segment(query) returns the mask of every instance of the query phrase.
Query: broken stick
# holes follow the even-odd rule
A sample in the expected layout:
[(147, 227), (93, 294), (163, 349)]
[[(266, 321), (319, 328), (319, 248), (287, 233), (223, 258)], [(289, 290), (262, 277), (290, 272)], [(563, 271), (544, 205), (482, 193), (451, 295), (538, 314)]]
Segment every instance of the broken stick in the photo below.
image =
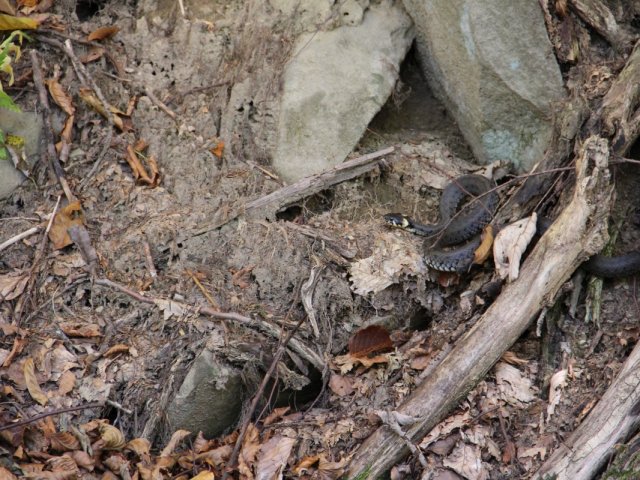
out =
[(210, 224), (194, 232), (192, 236), (198, 236), (221, 227), (237, 218), (243, 214), (250, 217), (259, 213), (269, 217), (284, 207), (339, 183), (355, 178), (371, 170), (380, 162), (381, 158), (394, 152), (394, 146), (347, 161), (321, 173), (304, 178), (293, 184), (281, 188), (267, 195), (247, 203), (240, 211), (235, 211), (222, 221)]

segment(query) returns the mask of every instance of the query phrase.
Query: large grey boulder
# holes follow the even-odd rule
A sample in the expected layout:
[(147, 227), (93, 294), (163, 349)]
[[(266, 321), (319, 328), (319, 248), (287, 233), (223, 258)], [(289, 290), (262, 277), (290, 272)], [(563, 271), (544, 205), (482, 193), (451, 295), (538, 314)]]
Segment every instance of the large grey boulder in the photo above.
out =
[(552, 112), (554, 104), (564, 96), (561, 74), (553, 53), (538, 2), (527, 0), (403, 0), (405, 7), (414, 20), (421, 62), (433, 90), (444, 102), (458, 123), (462, 132), (479, 161), (486, 163), (496, 160), (508, 160), (520, 171), (527, 170), (542, 157), (551, 137)]
[(400, 65), (413, 40), (412, 23), (399, 2), (383, 1), (366, 7), (366, 2), (347, 1), (341, 4), (340, 13), (344, 24), (332, 30), (301, 34), (296, 41), (296, 47), (283, 77), (283, 93), (277, 128), (277, 141), (273, 158), (273, 165), (281, 177), (288, 181), (294, 181), (342, 162), (358, 142), (373, 117), (384, 104), (394, 88), (399, 72)]

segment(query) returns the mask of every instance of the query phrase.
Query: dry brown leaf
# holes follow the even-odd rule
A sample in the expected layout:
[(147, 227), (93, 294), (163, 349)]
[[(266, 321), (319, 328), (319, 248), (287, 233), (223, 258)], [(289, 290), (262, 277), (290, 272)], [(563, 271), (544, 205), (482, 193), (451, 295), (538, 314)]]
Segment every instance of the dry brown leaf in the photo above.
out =
[(91, 472), (94, 470), (96, 460), (88, 454), (81, 450), (77, 450), (66, 454), (69, 455), (73, 458), (77, 465)]
[(127, 443), (125, 448), (132, 451), (141, 458), (148, 457), (150, 454), (150, 447), (151, 445), (148, 439), (142, 438), (136, 438)]
[(73, 116), (75, 113), (75, 106), (73, 105), (73, 101), (71, 97), (64, 89), (57, 79), (53, 78), (49, 78), (45, 82), (49, 90), (49, 92), (54, 101), (68, 116)]
[(61, 452), (67, 452), (77, 450), (81, 448), (79, 440), (70, 432), (66, 431), (67, 432), (57, 432), (49, 436), (49, 439), (51, 443), (51, 447), (54, 451)]
[(34, 360), (30, 357), (25, 360), (23, 367), (23, 372), (28, 391), (32, 398), (40, 404), (44, 406), (48, 403), (48, 398), (45, 394), (41, 389), (36, 377)]
[(51, 229), (49, 233), (49, 237), (55, 249), (61, 249), (71, 244), (72, 241), (67, 231), (71, 226), (75, 225), (82, 226), (84, 223), (84, 214), (81, 205), (79, 201), (74, 201), (61, 209), (56, 215), (53, 221)]
[(353, 378), (335, 374), (332, 373), (330, 378), (329, 385), (330, 389), (338, 396), (347, 396), (352, 394), (354, 390), (353, 387)]
[(104, 356), (107, 357), (113, 356), (122, 353), (128, 353), (129, 351), (129, 345), (119, 344), (111, 347), (104, 353)]
[(60, 377), (58, 381), (58, 389), (57, 393), (59, 396), (63, 396), (67, 394), (72, 391), (75, 386), (76, 378), (75, 374), (70, 371), (65, 371)]
[[(79, 94), (81, 99), (105, 118), (108, 118), (105, 108), (101, 102), (92, 90), (88, 88), (81, 87), (79, 90)], [(125, 131), (125, 124), (121, 116), (125, 114), (112, 106), (108, 105), (107, 107), (111, 111), (114, 124), (120, 131)]]
[(256, 470), (255, 480), (281, 480), (283, 477), (282, 473), (287, 465), (287, 461), (290, 455), (292, 449), (296, 442), (296, 439), (282, 436), (275, 436), (262, 445), (258, 456)]
[(437, 281), (439, 285), (446, 288), (454, 285), (458, 285), (460, 281), (460, 275), (455, 272), (437, 272)]
[(492, 225), (487, 225), (483, 230), (481, 236), (481, 242), (479, 246), (474, 253), (474, 257), (473, 264), (482, 265), (490, 256), (494, 239), (494, 234)]
[(217, 448), (198, 454), (195, 459), (198, 461), (204, 461), (211, 466), (216, 467), (214, 466), (224, 465), (229, 459), (234, 448), (230, 445), (224, 445)]
[(433, 360), (433, 355), (421, 355), (413, 358), (410, 362), (410, 368), (417, 370), (423, 370), (431, 364)]
[(567, 16), (568, 12), (568, 1), (566, 0), (556, 0), (555, 3), (555, 8), (556, 12), (560, 18), (563, 18)]
[(5, 468), (1, 466), (0, 467), (0, 479), (3, 480), (17, 480), (18, 478)]
[(256, 457), (260, 449), (259, 437), (259, 433), (254, 424), (249, 424), (243, 441), (242, 446), (238, 459), (238, 470), (241, 475), (245, 475), (249, 479), (254, 478), (251, 466), (255, 463)]
[(217, 143), (214, 147), (209, 150), (212, 154), (218, 158), (222, 158), (225, 144), (224, 141), (221, 140), (217, 142)]
[(529, 364), (529, 361), (525, 359), (518, 357), (516, 353), (512, 351), (508, 350), (510, 351), (507, 351), (502, 355), (501, 360), (502, 360), (512, 365), (524, 366)]
[(267, 417), (266, 416), (263, 422), (263, 425), (269, 425), (280, 419), (289, 411), (291, 407), (288, 406), (286, 407), (275, 408)]
[(391, 340), (390, 335), (387, 329), (379, 325), (371, 325), (355, 332), (349, 340), (348, 345), (349, 354), (356, 357), (364, 357), (376, 353), (385, 352), (393, 349), (393, 344)]
[(72, 138), (74, 122), (74, 116), (73, 115), (66, 117), (65, 123), (63, 129), (60, 134), (61, 139), (68, 144), (72, 144)]
[(347, 458), (337, 462), (333, 462), (326, 459), (325, 455), (321, 455), (318, 467), (319, 478), (326, 480), (336, 480), (342, 477), (347, 463)]
[(340, 369), (341, 374), (344, 374), (350, 371), (357, 365), (362, 365), (366, 368), (369, 368), (374, 365), (380, 363), (388, 363), (389, 359), (388, 354), (379, 355), (372, 357), (355, 357), (349, 354), (334, 357), (334, 363), (341, 368)]
[(96, 324), (83, 324), (75, 322), (64, 322), (60, 324), (60, 327), (66, 335), (71, 337), (88, 338), (98, 337), (102, 335), (101, 334), (100, 327)]
[(79, 60), (83, 63), (89, 63), (96, 60), (100, 59), (105, 53), (105, 49), (101, 47), (92, 47), (86, 54), (79, 57)]
[(15, 271), (0, 276), (0, 298), (3, 301), (13, 300), (22, 294), (29, 278), (29, 274), (19, 271)]
[(149, 167), (150, 173), (147, 173), (147, 169), (143, 166), (139, 157), (141, 153), (131, 146), (127, 146), (127, 155), (125, 155), (125, 159), (131, 168), (137, 184), (145, 184), (154, 187), (158, 185), (160, 179), (159, 170), (156, 159), (153, 155), (145, 158)]
[(113, 37), (113, 36), (120, 31), (120, 28), (116, 26), (105, 26), (97, 29), (90, 33), (87, 37), (87, 41), (99, 41), (104, 39)]
[(47, 468), (51, 470), (50, 472), (43, 472), (38, 476), (39, 478), (42, 473), (49, 474), (46, 478), (58, 480), (71, 480), (76, 479), (79, 473), (79, 469), (74, 459), (71, 456), (64, 455), (57, 457), (52, 457), (46, 461)]
[(104, 443), (104, 448), (110, 450), (121, 450), (125, 447), (126, 443), (125, 438), (122, 432), (117, 428), (111, 425), (107, 424), (100, 424), (100, 432), (101, 438)]
[(519, 277), (520, 260), (536, 231), (537, 214), (534, 212), (531, 216), (513, 223), (502, 229), (495, 238), (493, 250), (496, 272), (502, 280), (508, 277), (509, 281), (513, 281)]
[(567, 384), (568, 369), (562, 369), (557, 372), (551, 377), (549, 387), (549, 403), (547, 407), (547, 422), (550, 418), (555, 412), (555, 408), (559, 403), (562, 397), (562, 390)]
[(504, 362), (500, 362), (494, 366), (496, 382), (501, 398), (510, 404), (520, 408), (524, 408), (524, 404), (531, 402), (536, 398), (532, 388), (532, 381), (528, 378), (519, 370), (515, 367)]
[(489, 474), (487, 466), (482, 460), (480, 447), (476, 445), (470, 445), (463, 443), (459, 443), (448, 457), (443, 460), (443, 465), (453, 470), (464, 478), (470, 480), (489, 480)]
[(3, 367), (8, 367), (12, 365), (13, 360), (17, 355), (21, 353), (27, 343), (27, 338), (23, 337), (19, 337), (14, 339), (12, 349), (2, 364)]
[(0, 11), (1, 13), (5, 13), (11, 15), (15, 15), (16, 13), (15, 7), (13, 5), (9, 0), (0, 0)]
[(162, 457), (167, 457), (173, 453), (178, 444), (185, 438), (191, 434), (191, 432), (187, 430), (178, 430), (173, 433), (171, 438), (169, 442), (162, 451), (160, 455)]
[(232, 271), (232, 281), (233, 285), (237, 286), (240, 288), (245, 289), (249, 287), (250, 285), (251, 272), (255, 267), (255, 265), (250, 265), (240, 269), (236, 271)]
[(195, 476), (190, 479), (191, 480), (214, 480), (215, 476), (213, 472), (206, 471), (202, 471)]

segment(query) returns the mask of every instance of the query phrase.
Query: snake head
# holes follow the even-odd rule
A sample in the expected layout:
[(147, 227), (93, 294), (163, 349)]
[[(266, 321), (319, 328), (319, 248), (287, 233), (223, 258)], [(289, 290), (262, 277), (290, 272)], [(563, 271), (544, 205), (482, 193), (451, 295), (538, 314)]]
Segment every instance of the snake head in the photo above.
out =
[(397, 228), (401, 228), (405, 229), (410, 226), (410, 222), (408, 218), (404, 215), (397, 213), (392, 213), (386, 214), (383, 217), (387, 225)]

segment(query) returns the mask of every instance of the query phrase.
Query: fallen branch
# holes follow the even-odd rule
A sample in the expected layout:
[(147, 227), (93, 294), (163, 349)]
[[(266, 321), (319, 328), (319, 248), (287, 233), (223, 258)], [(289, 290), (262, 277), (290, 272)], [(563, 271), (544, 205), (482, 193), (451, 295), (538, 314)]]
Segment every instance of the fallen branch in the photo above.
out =
[[(397, 410), (401, 414), (415, 418), (416, 422), (406, 429), (408, 438), (417, 442), (445, 417), (476, 384), (528, 327), (536, 314), (543, 306), (552, 302), (557, 292), (578, 266), (587, 256), (597, 253), (603, 246), (607, 235), (605, 227), (612, 196), (608, 167), (609, 154), (607, 140), (594, 136), (587, 139), (580, 155), (576, 161), (576, 186), (573, 199), (550, 228), (542, 237), (523, 266), (519, 278), (505, 288), (500, 296), (468, 333), (460, 339), (453, 349)], [(377, 478), (409, 452), (405, 442), (401, 442), (386, 427), (380, 427), (356, 451), (349, 468), (348, 478), (354, 478), (367, 472), (367, 478)]]
[(640, 344), (637, 344), (614, 381), (597, 405), (580, 425), (555, 451), (532, 478), (536, 480), (551, 478), (558, 480), (586, 480), (594, 478), (617, 450), (616, 444), (623, 442), (640, 426), (640, 411), (637, 406), (640, 396)]
[[(205, 306), (200, 307), (183, 304), (172, 300), (171, 305), (183, 311), (193, 311), (214, 318), (234, 321), (252, 327), (257, 328), (276, 339), (281, 339), (281, 330), (276, 326), (258, 319), (253, 319), (237, 313), (229, 312), (221, 312)], [(164, 302), (168, 303), (168, 301), (143, 295), (125, 286), (104, 278), (99, 278), (94, 281), (95, 284), (115, 289), (122, 292), (143, 303), (159, 306)], [(325, 365), (324, 360), (313, 351), (297, 340), (292, 338), (289, 342), (289, 346), (304, 359), (308, 361), (318, 370), (322, 371)]]
[(42, 413), (21, 421), (13, 423), (7, 423), (3, 425), (0, 425), (0, 431), (16, 428), (30, 424), (47, 417), (60, 414), (81, 410), (104, 407), (103, 402), (95, 402), (78, 406), (57, 409), (45, 412)]
[(640, 41), (638, 41), (630, 55), (625, 66), (616, 79), (603, 99), (601, 109), (593, 115), (594, 120), (602, 122), (604, 134), (614, 136), (611, 142), (613, 152), (619, 155), (625, 155), (636, 141), (640, 132), (640, 124), (638, 103), (640, 99), (640, 83), (638, 79), (640, 75)]
[(198, 236), (219, 228), (237, 218), (243, 214), (249, 217), (264, 213), (268, 217), (273, 215), (283, 207), (293, 203), (337, 184), (357, 177), (371, 170), (381, 161), (381, 157), (394, 153), (394, 147), (389, 147), (345, 162), (321, 173), (304, 178), (293, 184), (284, 187), (248, 203), (242, 208), (232, 213), (221, 221), (212, 223), (194, 232), (192, 236)]
[(44, 79), (37, 52), (31, 49), (30, 54), (33, 72), (33, 80), (39, 95), (39, 101), (42, 108), (42, 116), (45, 127), (46, 149), (47, 155), (51, 168), (64, 192), (65, 196), (70, 203), (76, 200), (75, 196), (72, 192), (67, 181), (56, 151), (54, 140), (54, 132), (51, 120), (51, 112), (48, 99), (48, 95), (44, 83)]

